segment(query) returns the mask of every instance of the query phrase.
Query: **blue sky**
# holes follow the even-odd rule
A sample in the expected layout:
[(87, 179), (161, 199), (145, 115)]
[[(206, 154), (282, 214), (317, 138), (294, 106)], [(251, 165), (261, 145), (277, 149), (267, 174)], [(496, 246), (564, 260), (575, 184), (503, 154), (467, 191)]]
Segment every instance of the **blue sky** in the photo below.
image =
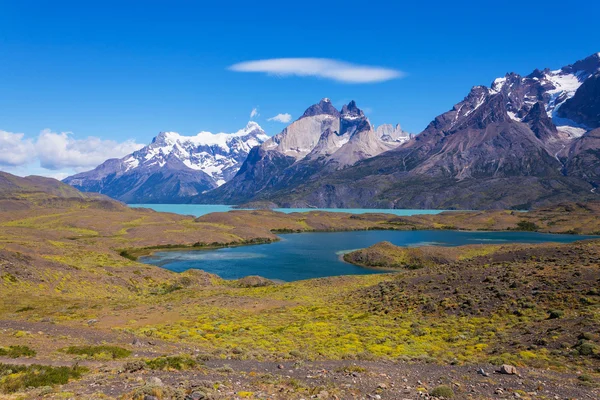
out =
[[(89, 144), (88, 137), (98, 138), (94, 145), (110, 156), (150, 141), (159, 131), (172, 130), (188, 136), (202, 130), (232, 132), (244, 127), (253, 108), (258, 108), (257, 122), (271, 135), (279, 132), (286, 124), (266, 120), (274, 115), (289, 113), (295, 119), (310, 105), (327, 96), (338, 106), (354, 98), (375, 124), (398, 123), (411, 132), (419, 133), (432, 119), (462, 99), (475, 84), (489, 85), (494, 78), (511, 71), (526, 74), (537, 67), (554, 69), (600, 51), (600, 32), (588, 17), (600, 14), (600, 5), (593, 1), (576, 7), (563, 2), (504, 2), (486, 6), (483, 2), (412, 2), (408, 5), (390, 1), (264, 2), (138, 1), (0, 1), (0, 131), (4, 133), (5, 146), (39, 153), (45, 150), (37, 143), (42, 130), (52, 149), (39, 159), (23, 161), (15, 155), (0, 168), (19, 173), (41, 173), (59, 176), (88, 166), (78, 164), (69, 151)], [(236, 72), (229, 67), (244, 62), (277, 58), (321, 58), (396, 71), (403, 77), (368, 83), (351, 83), (309, 76), (277, 76), (256, 72)]]

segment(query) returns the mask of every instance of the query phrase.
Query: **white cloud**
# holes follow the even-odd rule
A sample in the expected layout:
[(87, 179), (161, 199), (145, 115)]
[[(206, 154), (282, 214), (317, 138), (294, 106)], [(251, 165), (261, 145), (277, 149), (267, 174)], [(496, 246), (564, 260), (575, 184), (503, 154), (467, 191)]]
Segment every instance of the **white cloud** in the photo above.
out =
[(47, 129), (41, 132), (35, 140), (25, 138), (24, 134), (7, 132), (0, 130), (0, 165), (5, 170), (19, 172), (30, 171), (52, 177), (63, 178), (75, 172), (91, 169), (110, 158), (120, 158), (144, 146), (132, 140), (121, 142), (106, 140), (95, 137), (88, 137), (84, 139), (75, 139), (70, 132), (57, 133)]
[(273, 117), (269, 118), (268, 117), (268, 121), (275, 121), (283, 123), (288, 123), (290, 122), (292, 118), (291, 114), (287, 113), (282, 114), (280, 113)]
[(30, 139), (25, 139), (23, 133), (13, 133), (0, 130), (0, 166), (17, 166), (25, 164), (35, 159), (35, 147), (33, 143)]
[(56, 179), (61, 181), (66, 178), (72, 175), (72, 173), (68, 172), (46, 172), (48, 173), (44, 173), (44, 176)]
[(250, 119), (252, 119), (259, 116), (260, 115), (258, 111), (258, 107), (254, 107), (251, 111), (250, 115)]
[(375, 66), (360, 65), (331, 59), (321, 58), (281, 58), (277, 59), (271, 59), (242, 62), (229, 67), (230, 70), (238, 72), (261, 72), (279, 76), (312, 76), (329, 79), (345, 83), (371, 83), (380, 82), (403, 77), (404, 73), (398, 70)]
[(56, 133), (46, 129), (41, 132), (36, 142), (37, 153), (41, 167), (53, 170), (58, 170), (64, 168), (84, 169), (93, 168), (110, 158), (120, 158), (139, 149), (144, 146), (136, 143), (131, 139), (120, 143), (110, 140), (105, 140), (95, 137), (88, 137), (84, 139), (74, 139), (69, 132)]

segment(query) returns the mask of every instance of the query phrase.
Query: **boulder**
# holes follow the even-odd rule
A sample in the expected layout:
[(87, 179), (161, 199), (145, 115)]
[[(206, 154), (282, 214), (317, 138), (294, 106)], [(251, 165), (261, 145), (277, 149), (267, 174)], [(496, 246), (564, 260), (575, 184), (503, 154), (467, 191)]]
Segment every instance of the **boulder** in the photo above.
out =
[(513, 366), (511, 365), (506, 364), (502, 365), (499, 371), (499, 373), (503, 374), (512, 375), (518, 375), (517, 369)]

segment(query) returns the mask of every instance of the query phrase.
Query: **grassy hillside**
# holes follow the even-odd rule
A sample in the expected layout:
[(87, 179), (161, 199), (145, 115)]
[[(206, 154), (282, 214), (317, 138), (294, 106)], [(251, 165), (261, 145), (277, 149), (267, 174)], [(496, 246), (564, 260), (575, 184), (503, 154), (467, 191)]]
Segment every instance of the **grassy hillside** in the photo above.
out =
[(18, 177), (11, 174), (0, 171), (0, 198), (7, 198), (13, 197), (20, 198), (27, 198), (27, 195), (31, 195), (38, 194), (46, 197), (79, 198), (87, 198), (91, 196), (81, 192), (74, 188), (55, 179), (38, 176)]
[[(600, 245), (598, 241), (563, 245), (520, 245), (403, 249), (385, 243), (362, 252), (361, 264), (400, 268), (397, 274), (336, 277), (273, 285), (259, 278), (230, 281), (197, 270), (179, 274), (134, 261), (135, 255), (165, 248), (206, 248), (277, 240), (276, 232), (371, 229), (533, 229), (542, 231), (590, 233), (600, 231), (600, 207), (595, 204), (572, 204), (526, 213), (498, 211), (407, 217), (380, 214), (358, 215), (319, 212), (287, 214), (264, 211), (239, 211), (211, 214), (200, 218), (128, 208), (113, 201), (89, 199), (69, 200), (54, 194), (52, 187), (46, 195), (10, 199), (18, 208), (0, 210), (0, 398), (108, 398), (139, 399), (148, 393), (161, 399), (180, 398), (199, 390), (210, 398), (351, 398), (377, 394), (383, 398), (413, 398), (442, 384), (450, 385), (459, 399), (470, 393), (473, 398), (492, 398), (497, 387), (526, 398), (534, 391), (564, 398), (596, 397), (600, 363), (600, 291)], [(476, 375), (475, 365), (490, 371), (503, 361), (517, 366), (523, 378)]]

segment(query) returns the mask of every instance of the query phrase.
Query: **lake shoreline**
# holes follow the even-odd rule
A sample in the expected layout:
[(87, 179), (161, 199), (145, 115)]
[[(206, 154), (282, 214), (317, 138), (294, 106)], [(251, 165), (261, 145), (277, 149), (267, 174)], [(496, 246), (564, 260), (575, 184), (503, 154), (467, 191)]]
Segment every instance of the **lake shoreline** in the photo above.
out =
[[(127, 258), (134, 257), (129, 259), (137, 261), (142, 257), (150, 257), (155, 253), (159, 252), (178, 251), (208, 251), (217, 249), (239, 247), (249, 246), (273, 243), (280, 241), (280, 238), (274, 239), (265, 239), (265, 242), (232, 243), (226, 244), (214, 244), (203, 246), (170, 244), (140, 248), (130, 248), (116, 249), (121, 253), (126, 253), (127, 255), (121, 255)], [(303, 234), (326, 233), (355, 232), (380, 231), (406, 231), (406, 229), (388, 228), (380, 228), (350, 229), (322, 230), (289, 230), (283, 229), (279, 230), (275, 229), (270, 232), (276, 234)], [(486, 230), (446, 229), (440, 229), (440, 231), (467, 232), (496, 233), (494, 232), (525, 232), (527, 231), (505, 230)], [(539, 232), (538, 233), (553, 235), (562, 235), (565, 233)], [(415, 231), (429, 231), (432, 229), (416, 229)], [(595, 235), (585, 235), (589, 237)]]
[(360, 230), (316, 231), (306, 232), (302, 235), (293, 234), (288, 232), (277, 236), (277, 240), (216, 246), (195, 247), (175, 246), (147, 249), (140, 262), (177, 273), (193, 269), (201, 270), (227, 280), (235, 280), (246, 276), (257, 275), (270, 279), (279, 279), (287, 282), (333, 276), (352, 275), (366, 275), (374, 273), (398, 273), (402, 268), (381, 267), (350, 262), (344, 258), (344, 253), (366, 248), (382, 241), (389, 241), (403, 248), (447, 248), (480, 247), (491, 248), (512, 245), (533, 245), (551, 243), (569, 243), (598, 238), (590, 235), (571, 235), (520, 231), (412, 230), (384, 229), (386, 230)]
[(269, 209), (257, 208), (239, 208), (235, 205), (225, 205), (217, 204), (213, 205), (201, 204), (165, 204), (161, 203), (153, 204), (141, 204), (134, 203), (126, 205), (131, 208), (147, 208), (159, 212), (169, 212), (182, 215), (190, 215), (198, 217), (215, 212), (244, 211), (268, 211), (279, 212), (285, 214), (313, 212), (342, 213), (359, 215), (364, 214), (383, 214), (397, 216), (430, 215), (436, 215), (445, 212), (469, 212), (474, 210), (416, 209), (380, 209), (358, 208), (273, 208)]

